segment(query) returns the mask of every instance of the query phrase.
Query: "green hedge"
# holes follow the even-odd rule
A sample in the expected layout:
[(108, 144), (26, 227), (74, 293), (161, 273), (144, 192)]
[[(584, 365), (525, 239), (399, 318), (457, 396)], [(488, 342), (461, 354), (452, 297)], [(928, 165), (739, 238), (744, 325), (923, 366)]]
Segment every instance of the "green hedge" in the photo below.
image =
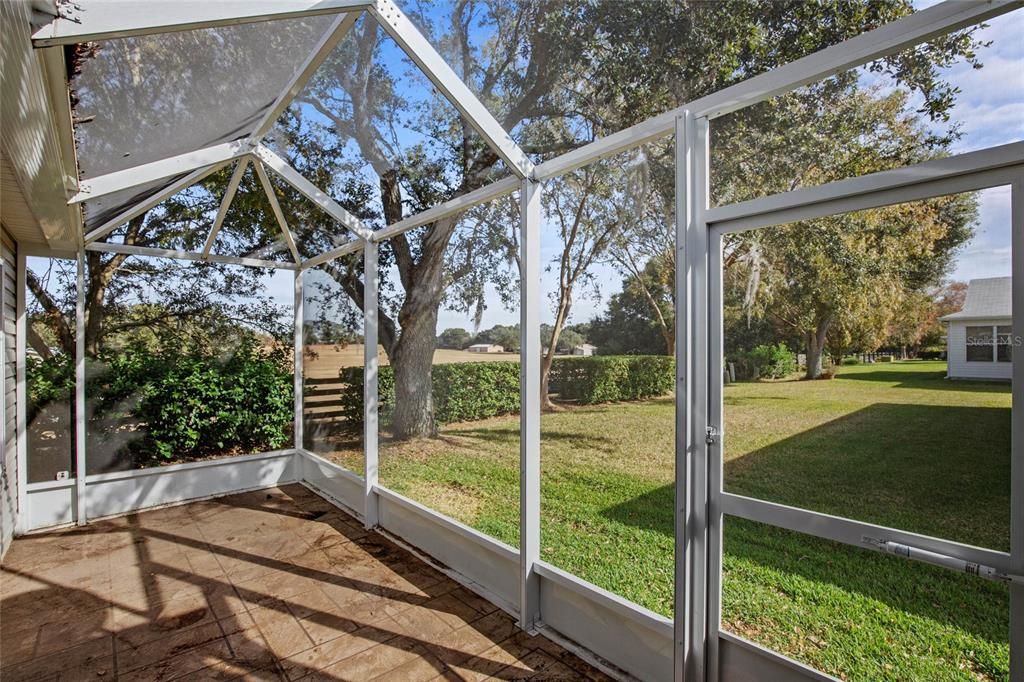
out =
[(571, 401), (581, 404), (640, 400), (665, 395), (671, 392), (675, 384), (674, 358), (667, 356), (596, 356), (559, 358), (553, 363), (548, 388), (563, 401)]
[[(558, 357), (553, 364), (549, 387), (562, 400), (580, 404), (640, 400), (667, 394), (672, 391), (675, 383), (673, 358), (665, 356)], [(479, 420), (501, 415), (518, 413), (520, 403), (519, 362), (454, 363), (434, 365), (432, 369), (435, 422), (441, 424)], [(363, 367), (348, 367), (338, 373), (347, 385), (341, 395), (343, 415), (354, 426), (363, 422)], [(379, 412), (381, 423), (389, 423), (395, 400), (393, 369), (389, 366), (380, 367), (378, 380)]]

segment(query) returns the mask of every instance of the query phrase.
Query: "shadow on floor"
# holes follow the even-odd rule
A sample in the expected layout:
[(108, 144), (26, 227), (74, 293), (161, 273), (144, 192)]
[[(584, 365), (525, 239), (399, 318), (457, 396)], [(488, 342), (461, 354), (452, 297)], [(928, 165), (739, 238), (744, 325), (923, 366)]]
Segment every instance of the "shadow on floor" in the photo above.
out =
[(95, 679), (146, 680), (193, 679), (478, 679), (486, 676), (498, 679), (610, 679), (549, 640), (520, 632), (509, 616), (378, 534), (370, 532), (303, 487), (291, 486), (126, 516), (73, 530), (35, 535), (16, 540), (6, 558), (0, 578), (2, 680)]

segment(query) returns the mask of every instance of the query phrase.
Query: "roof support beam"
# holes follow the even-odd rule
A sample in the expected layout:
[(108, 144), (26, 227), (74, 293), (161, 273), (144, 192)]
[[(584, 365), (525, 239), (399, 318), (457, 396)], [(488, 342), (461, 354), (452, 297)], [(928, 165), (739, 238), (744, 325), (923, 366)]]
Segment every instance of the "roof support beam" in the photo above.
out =
[(349, 12), (335, 20), (302, 66), (296, 73), (289, 84), (262, 118), (251, 134), (249, 138), (255, 142), (262, 140), (273, 127), (276, 121), (301, 91), (334, 49), (349, 32), (362, 12)]
[(374, 232), (372, 236), (373, 241), (380, 242), (415, 228), (435, 221), (453, 214), (465, 211), (472, 207), (514, 192), (520, 188), (521, 182), (518, 178), (510, 176), (452, 199), (394, 223), (381, 230)]
[(316, 267), (342, 256), (358, 251), (363, 247), (365, 240), (355, 238), (336, 248), (318, 255), (309, 259), (302, 263), (301, 269), (305, 270)]
[(706, 222), (723, 231), (742, 231), (799, 220), (805, 220), (851, 210), (858, 210), (856, 202), (847, 201), (859, 197), (885, 195), (898, 203), (913, 200), (911, 193), (912, 187), (931, 184), (963, 176), (976, 176), (981, 173), (1024, 164), (1024, 142), (1016, 142), (973, 152), (923, 162), (913, 165), (851, 178), (709, 209), (706, 213)]
[(541, 180), (560, 175), (671, 133), (677, 117), (687, 110), (697, 117), (715, 118), (739, 110), (781, 94), (922, 43), (930, 39), (992, 18), (1024, 6), (1023, 0), (992, 0), (988, 2), (960, 2), (948, 0), (792, 62), (701, 98), (610, 135), (598, 139), (584, 146), (538, 165), (535, 170), (536, 179)]
[(238, 162), (226, 188), (214, 222), (203, 249), (202, 254), (204, 257), (208, 256), (226, 217), (227, 212), (237, 192), (239, 186), (249, 162), (249, 157), (242, 157)]
[(261, 259), (213, 254), (206, 255), (196, 252), (138, 246), (134, 245), (103, 243), (86, 244), (85, 250), (101, 252), (196, 261), (204, 261), (264, 268), (291, 270), (297, 270), (299, 266), (294, 263), (265, 260)]
[(83, 180), (80, 184), (81, 190), (68, 201), (69, 205), (98, 198), (112, 193), (146, 184), (192, 171), (215, 164), (228, 162), (251, 152), (253, 146), (246, 140), (225, 143), (99, 176)]
[(85, 235), (85, 244), (87, 245), (105, 236), (121, 225), (141, 215), (176, 193), (200, 181), (221, 168), (229, 164), (230, 159), (195, 171), (178, 180), (140, 203), (109, 220)]
[(296, 264), (301, 263), (301, 257), (298, 251), (292, 234), (282, 210), (280, 204), (276, 195), (276, 191), (270, 180), (262, 163), (258, 160), (254, 162), (254, 168), (269, 202), (282, 234), (282, 236), (291, 253)]
[(147, 35), (335, 13), (361, 9), (367, 5), (367, 0), (228, 0), (145, 0), (79, 0), (61, 7), (59, 17), (33, 34), (33, 45), (42, 47)]
[(373, 233), (358, 219), (310, 182), (283, 159), (262, 144), (255, 146), (254, 155), (262, 162), (293, 187), (347, 228), (363, 239), (370, 239)]
[(529, 177), (533, 170), (533, 165), (528, 156), (519, 147), (503, 127), (477, 98), (462, 79), (454, 71), (395, 3), (390, 0), (377, 0), (367, 8), (385, 30), (417, 65), (430, 80), (466, 118), (488, 144), (492, 146), (501, 157), (520, 178)]

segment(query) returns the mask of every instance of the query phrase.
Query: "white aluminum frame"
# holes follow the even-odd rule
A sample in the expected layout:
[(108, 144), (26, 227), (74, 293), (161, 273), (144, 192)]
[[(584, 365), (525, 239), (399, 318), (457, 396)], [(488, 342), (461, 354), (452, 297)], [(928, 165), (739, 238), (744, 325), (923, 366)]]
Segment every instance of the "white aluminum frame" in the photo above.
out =
[(206, 167), (193, 172), (168, 186), (159, 192), (129, 209), (122, 212), (113, 218), (85, 234), (83, 242), (87, 245), (101, 239), (122, 225), (146, 212), (174, 194), (191, 186), (230, 163), (230, 160), (221, 163)]
[(190, 173), (196, 170), (230, 162), (252, 152), (254, 145), (248, 140), (236, 140), (189, 152), (102, 175), (80, 180), (80, 190), (67, 203), (74, 204), (96, 199), (116, 192), (136, 187), (177, 175)]
[[(624, 617), (629, 633), (644, 632), (645, 646), (598, 652), (616, 664), (647, 679), (660, 679), (671, 662), (676, 680), (716, 680), (727, 673), (743, 676), (776, 675), (786, 679), (829, 679), (813, 670), (728, 633), (719, 633), (722, 514), (729, 513), (852, 544), (854, 534), (865, 531), (1022, 574), (1024, 570), (1024, 419), (1013, 422), (1011, 553), (1001, 553), (722, 493), (721, 314), (721, 233), (1009, 183), (1013, 185), (1014, 272), (1024, 272), (1024, 142), (728, 206), (708, 207), (707, 139), (709, 120), (1024, 6), (1024, 0), (947, 1), (692, 102), (535, 166), (392, 0), (268, 0), (256, 6), (242, 0), (137, 3), (78, 0), (85, 9), (65, 8), (76, 17), (58, 19), (33, 37), (37, 45), (54, 45), (328, 13), (341, 14), (246, 138), (86, 180), (71, 204), (181, 173), (188, 175), (85, 235), (85, 250), (220, 262), (295, 271), (296, 479), (327, 495), (335, 494), (368, 525), (397, 533), (415, 544), (454, 554), (449, 563), (474, 579), (474, 589), (489, 592), (488, 561), (519, 560), (518, 595), (495, 598), (519, 616), (522, 626), (546, 632), (545, 613), (562, 633), (599, 646), (610, 640), (588, 620), (596, 615), (607, 630)], [(676, 135), (677, 265), (677, 318), (676, 531), (675, 620), (670, 633), (668, 621), (539, 560), (539, 352), (540, 182), (669, 134)], [(522, 190), (521, 487), (521, 551), (514, 550), (377, 485), (377, 353), (378, 242), (518, 190)], [(496, 151), (516, 174), (373, 232), (260, 142), (274, 123), (365, 8)], [(365, 477), (359, 477), (302, 450), (302, 271), (363, 248), (366, 266), (365, 329)], [(354, 234), (354, 239), (302, 262), (292, 240), (293, 263), (216, 255), (209, 253), (249, 160), (261, 171), (265, 165)], [(202, 254), (97, 242), (119, 226), (239, 158)], [(19, 249), (17, 339), (19, 512), (25, 509), (25, 494), (68, 486), (25, 483), (25, 252)], [(1011, 586), (1011, 678), (1024, 681), (1024, 586)], [(307, 467), (325, 468), (361, 491), (354, 496), (321, 489), (306, 476)], [(1014, 313), (1024, 320), (1024, 278), (1015, 278)], [(1023, 404), (1024, 362), (1015, 366), (1014, 403)], [(666, 647), (673, 652), (672, 661), (657, 660)], [(85, 383), (76, 365), (76, 394)], [(20, 512), (15, 527), (25, 533), (25, 520)], [(84, 412), (76, 415), (76, 429), (84, 427)], [(580, 602), (558, 601), (571, 592)], [(270, 183), (264, 170), (260, 178), (266, 192)], [(275, 216), (289, 236), (278, 206)], [(79, 493), (79, 506), (91, 498)]]
[(255, 160), (253, 164), (256, 174), (267, 198), (273, 214), (277, 222), (283, 238), (296, 264), (301, 264), (302, 258), (299, 253), (292, 233), (276, 195), (276, 191), (267, 174), (262, 162)]
[(253, 152), (255, 157), (261, 162), (267, 166), (286, 182), (309, 199), (341, 224), (363, 239), (370, 239), (372, 232), (361, 221), (338, 204), (327, 194), (315, 186), (293, 168), (283, 159), (262, 144), (257, 144)]
[(390, 0), (376, 0), (366, 9), (380, 25), (416, 64), (434, 85), (465, 117), (472, 126), (520, 178), (530, 177), (534, 168), (533, 163), (502, 126), (395, 3)]
[(520, 516), (520, 575), (519, 626), (529, 632), (535, 631), (541, 621), (540, 588), (537, 566), (540, 559), (541, 533), (541, 408), (540, 401), (541, 349), (540, 326), (541, 286), (541, 261), (542, 183), (526, 179), (522, 181), (520, 200), (521, 231), (520, 248), (521, 271), (520, 276)]
[[(705, 361), (709, 383), (709, 425), (720, 433), (714, 447), (710, 448), (709, 539), (719, 547), (710, 557), (708, 594), (709, 664), (716, 670), (719, 664), (714, 643), (725, 637), (744, 642), (742, 637), (719, 630), (721, 617), (721, 540), (726, 514), (861, 548), (873, 549), (864, 538), (900, 543), (974, 564), (989, 566), (1007, 575), (1024, 576), (1024, 493), (1015, 485), (1024, 480), (1024, 419), (1012, 420), (1011, 453), (1011, 551), (1007, 553), (916, 533), (724, 492), (723, 470), (725, 445), (723, 396), (723, 318), (722, 247), (724, 234), (760, 229), (792, 222), (1011, 184), (1013, 272), (1022, 272), (1024, 241), (1024, 143), (1015, 143), (799, 190), (710, 210), (707, 214), (711, 265), (708, 332), (712, 351)], [(1024, 630), (1019, 627), (1024, 596), (1024, 583), (1011, 584), (1010, 630), (1011, 681), (1024, 680)], [(781, 654), (748, 642), (761, 655), (792, 666), (802, 665)], [(1024, 405), (1024, 381), (1013, 381), (1012, 401), (1015, 406)], [(1014, 277), (1014, 313), (1019, 312), (1018, 292), (1024, 298), (1024, 277)], [(1020, 376), (1022, 363), (1014, 364), (1015, 379)]]
[(364, 393), (364, 473), (363, 477), (364, 495), (362, 508), (365, 527), (370, 530), (379, 524), (379, 498), (377, 492), (379, 477), (379, 405), (378, 382), (379, 363), (377, 350), (378, 338), (379, 282), (378, 243), (367, 240), (364, 244)]
[(705, 215), (708, 203), (709, 132), (707, 118), (697, 118), (687, 109), (676, 120), (676, 263), (683, 265), (676, 278), (677, 296), (676, 335), (675, 582), (674, 619), (675, 655), (674, 674), (677, 681), (706, 679), (705, 643), (707, 639), (705, 606), (707, 555), (707, 461), (706, 424), (707, 380), (703, 364), (706, 358), (707, 298), (707, 234)]
[(205, 261), (264, 268), (290, 270), (299, 270), (299, 265), (293, 262), (283, 261), (275, 261), (246, 257), (202, 253), (113, 243), (93, 242), (84, 246), (85, 250), (109, 253), (113, 253), (151, 257), (199, 261)]
[(251, 160), (251, 156), (244, 156), (239, 159), (226, 188), (209, 234), (201, 254), (205, 257), (209, 255), (215, 240), (222, 226), (232, 202), (236, 194), (247, 167)]
[(60, 16), (34, 33), (32, 40), (35, 47), (46, 47), (172, 32), (336, 13), (362, 9), (368, 4), (365, 0), (239, 0), (219, 0), (212, 2), (201, 0), (147, 0), (143, 2), (120, 0), (78, 0), (60, 7)]

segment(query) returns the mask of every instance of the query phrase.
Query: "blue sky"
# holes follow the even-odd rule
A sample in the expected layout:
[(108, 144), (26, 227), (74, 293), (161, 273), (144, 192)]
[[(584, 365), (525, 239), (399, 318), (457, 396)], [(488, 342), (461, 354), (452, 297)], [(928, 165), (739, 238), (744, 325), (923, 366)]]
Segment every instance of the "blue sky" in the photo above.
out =
[[(978, 53), (984, 67), (978, 71), (965, 64), (957, 64), (943, 73), (943, 77), (960, 89), (951, 119), (962, 123), (963, 136), (952, 149), (955, 154), (1024, 139), (1024, 33), (1024, 9), (989, 21), (990, 26), (977, 33), (980, 39), (993, 43)], [(1009, 188), (995, 188), (979, 193), (980, 210), (979, 221), (975, 237), (958, 255), (951, 278), (961, 280), (1010, 274)], [(594, 269), (598, 293), (592, 291), (577, 297), (571, 322), (587, 321), (604, 308), (610, 296), (620, 290), (622, 277), (612, 266), (603, 264)], [(498, 324), (516, 324), (519, 310), (504, 309), (493, 289), (487, 297), (488, 305), (481, 326), (485, 328)], [(270, 289), (276, 299), (285, 304), (291, 304), (292, 276), (290, 272), (279, 272), (272, 279)], [(542, 261), (546, 269), (561, 249), (551, 226), (543, 231), (549, 236), (542, 240)], [(468, 315), (441, 310), (438, 330), (450, 327), (474, 328)], [(553, 271), (543, 274), (542, 282), (545, 298), (554, 288), (557, 274)], [(549, 305), (544, 305), (542, 320), (548, 322), (552, 319)], [(394, 60), (388, 58), (388, 66), (393, 72), (403, 68)], [(865, 74), (866, 82), (878, 82), (877, 77)], [(919, 10), (935, 2), (914, 3)], [(403, 146), (413, 140), (402, 139)]]

